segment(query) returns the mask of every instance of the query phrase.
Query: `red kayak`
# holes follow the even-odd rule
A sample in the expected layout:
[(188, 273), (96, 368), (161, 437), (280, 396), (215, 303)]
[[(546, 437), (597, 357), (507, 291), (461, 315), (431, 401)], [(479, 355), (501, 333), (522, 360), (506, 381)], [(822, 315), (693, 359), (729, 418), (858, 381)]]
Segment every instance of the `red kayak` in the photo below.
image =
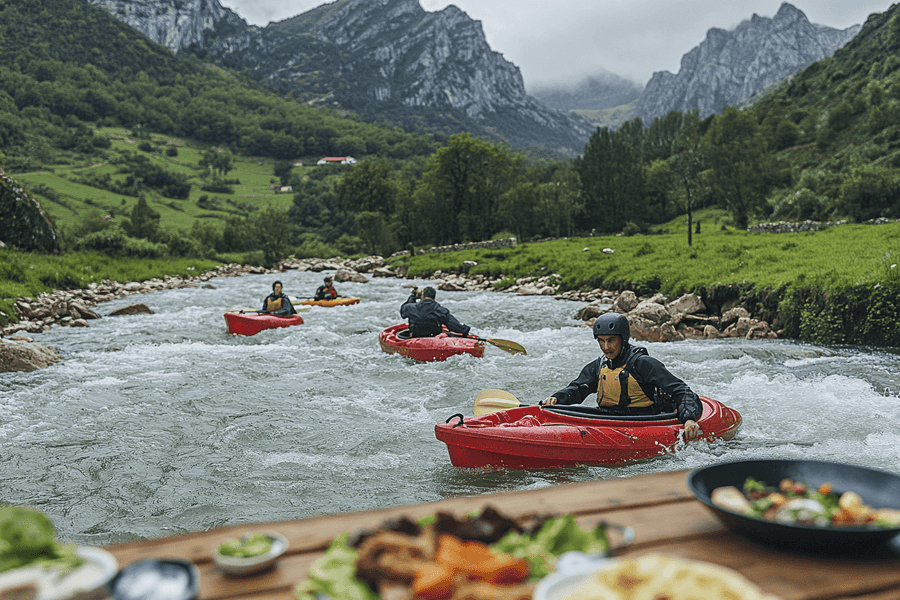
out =
[(379, 340), (383, 351), (387, 353), (397, 353), (415, 360), (427, 362), (442, 361), (454, 355), (469, 354), (475, 357), (482, 357), (485, 350), (484, 342), (478, 340), (476, 336), (463, 337), (452, 335), (444, 328), (444, 332), (434, 337), (424, 337), (412, 338), (408, 337), (408, 324), (399, 324), (383, 330), (379, 335)]
[(287, 327), (304, 323), (302, 317), (298, 314), (286, 316), (281, 316), (268, 314), (246, 313), (238, 313), (226, 312), (224, 315), (226, 322), (228, 333), (249, 336), (255, 335), (263, 330), (283, 327)]
[[(467, 418), (458, 414), (435, 426), (435, 437), (447, 445), (451, 463), (458, 467), (548, 468), (586, 464), (612, 466), (649, 458), (673, 451), (683, 427), (673, 415), (629, 416), (598, 415), (597, 408), (581, 405), (557, 406), (550, 407), (528, 406)], [(703, 412), (698, 422), (701, 428), (701, 440), (732, 439), (743, 421), (738, 412), (711, 398), (701, 397)]]

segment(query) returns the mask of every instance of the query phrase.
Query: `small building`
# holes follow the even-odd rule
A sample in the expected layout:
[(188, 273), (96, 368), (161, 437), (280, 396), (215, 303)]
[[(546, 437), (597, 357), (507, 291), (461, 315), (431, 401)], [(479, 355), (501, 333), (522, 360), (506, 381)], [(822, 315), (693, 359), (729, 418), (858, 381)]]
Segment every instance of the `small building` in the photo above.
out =
[(352, 164), (356, 164), (356, 159), (350, 156), (344, 157), (325, 157), (321, 159), (317, 162), (317, 165), (334, 164), (340, 164), (345, 165)]

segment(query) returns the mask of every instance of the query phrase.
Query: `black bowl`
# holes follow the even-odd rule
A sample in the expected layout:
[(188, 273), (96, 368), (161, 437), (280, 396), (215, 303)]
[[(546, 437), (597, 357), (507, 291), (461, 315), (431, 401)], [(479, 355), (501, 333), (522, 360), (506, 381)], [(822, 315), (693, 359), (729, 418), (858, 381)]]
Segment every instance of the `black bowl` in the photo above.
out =
[(900, 509), (900, 475), (880, 470), (835, 462), (806, 460), (749, 460), (721, 463), (691, 471), (687, 479), (687, 485), (691, 492), (713, 512), (728, 529), (750, 539), (778, 547), (820, 553), (844, 553), (866, 551), (880, 547), (900, 534), (900, 526), (891, 528), (847, 527), (821, 527), (779, 523), (750, 517), (721, 508), (711, 501), (711, 494), (717, 487), (734, 486), (741, 490), (747, 476), (776, 487), (781, 479), (789, 478), (815, 488), (824, 483), (830, 483), (835, 493), (853, 491), (860, 495), (864, 504), (876, 509), (887, 508)]
[(122, 569), (109, 583), (109, 596), (114, 600), (193, 600), (199, 592), (199, 572), (195, 565), (187, 561), (176, 559), (150, 559), (133, 563)]

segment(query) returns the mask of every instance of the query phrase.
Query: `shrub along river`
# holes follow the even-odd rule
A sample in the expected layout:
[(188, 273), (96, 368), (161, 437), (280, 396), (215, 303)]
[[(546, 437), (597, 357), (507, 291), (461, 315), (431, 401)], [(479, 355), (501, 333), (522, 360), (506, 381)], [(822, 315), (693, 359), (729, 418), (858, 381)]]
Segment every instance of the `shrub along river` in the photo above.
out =
[[(826, 459), (868, 465), (900, 473), (900, 370), (896, 351), (858, 347), (823, 347), (789, 341), (712, 340), (643, 344), (699, 394), (719, 399), (742, 413), (744, 426), (731, 442), (691, 443), (666, 456), (622, 468), (582, 467), (538, 471), (457, 469), (450, 464), (445, 446), (434, 438), (433, 426), (456, 413), (471, 415), (475, 395), (485, 388), (503, 388), (529, 404), (543, 399), (575, 378), (583, 365), (599, 356), (599, 346), (573, 316), (582, 303), (496, 293), (438, 292), (438, 299), (479, 335), (517, 341), (527, 348), (528, 356), (511, 355), (489, 345), (482, 359), (462, 355), (441, 363), (419, 363), (381, 351), (376, 334), (399, 321), (399, 306), (406, 298), (411, 280), (384, 279), (336, 285), (342, 295), (363, 297), (360, 305), (304, 311), (305, 324), (246, 337), (227, 335), (222, 312), (229, 306), (257, 307), (278, 278), (290, 296), (312, 295), (324, 274), (291, 272), (211, 280), (212, 288), (177, 289), (121, 298), (94, 308), (104, 317), (85, 328), (56, 327), (33, 338), (62, 352), (62, 361), (35, 373), (0, 373), (0, 501), (37, 507), (52, 517), (61, 540), (94, 545), (175, 534), (242, 522), (266, 522), (574, 482), (693, 468), (717, 461), (762, 458)], [(155, 314), (108, 318), (111, 310), (139, 302), (147, 304)]]

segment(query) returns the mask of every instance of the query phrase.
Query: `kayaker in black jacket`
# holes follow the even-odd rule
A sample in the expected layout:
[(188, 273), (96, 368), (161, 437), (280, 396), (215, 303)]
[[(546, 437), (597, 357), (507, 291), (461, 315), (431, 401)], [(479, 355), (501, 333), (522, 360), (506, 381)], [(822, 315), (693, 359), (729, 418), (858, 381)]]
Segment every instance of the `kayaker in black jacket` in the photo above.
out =
[(339, 297), (333, 285), (333, 278), (329, 276), (324, 278), (324, 284), (318, 287), (314, 295), (314, 301), (325, 300), (331, 300)]
[(279, 281), (275, 281), (272, 286), (273, 292), (264, 299), (263, 303), (263, 307), (258, 314), (271, 314), (285, 316), (296, 314), (296, 311), (291, 302), (288, 296), (282, 293), (282, 283)]
[(400, 312), (401, 317), (408, 319), (409, 325), (410, 337), (432, 337), (438, 335), (442, 332), (442, 326), (446, 326), (449, 331), (464, 336), (468, 336), (471, 327), (458, 321), (447, 308), (436, 302), (436, 290), (430, 286), (422, 289), (421, 298), (417, 303), (418, 293), (418, 287), (413, 287), (412, 292), (406, 301), (401, 305)]
[(598, 393), (597, 403), (600, 408), (614, 414), (653, 414), (676, 411), (680, 422), (684, 424), (685, 440), (697, 439), (700, 429), (697, 422), (702, 412), (702, 406), (698, 396), (680, 379), (671, 374), (660, 361), (649, 356), (645, 348), (629, 345), (630, 329), (626, 316), (616, 313), (606, 313), (596, 318), (593, 327), (593, 333), (600, 345), (604, 355), (584, 367), (578, 377), (567, 386), (542, 402), (543, 406), (580, 404), (591, 393)]

